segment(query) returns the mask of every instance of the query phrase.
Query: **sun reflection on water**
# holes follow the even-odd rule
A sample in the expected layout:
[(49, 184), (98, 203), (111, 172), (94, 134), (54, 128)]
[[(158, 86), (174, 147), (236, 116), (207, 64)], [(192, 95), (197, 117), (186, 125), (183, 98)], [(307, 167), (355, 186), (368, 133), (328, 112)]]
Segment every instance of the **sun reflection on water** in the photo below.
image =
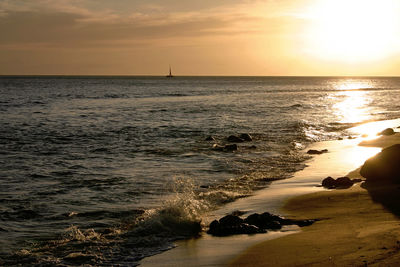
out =
[(380, 121), (370, 122), (374, 119), (371, 114), (378, 111), (372, 109), (370, 104), (373, 100), (373, 95), (370, 91), (364, 89), (374, 88), (374, 85), (372, 81), (366, 81), (354, 79), (347, 79), (332, 83), (333, 88), (337, 90), (334, 94), (330, 96), (335, 102), (332, 107), (334, 113), (337, 117), (337, 122), (345, 124), (359, 124), (359, 125), (350, 129), (351, 132), (358, 136), (361, 136), (363, 140), (370, 140), (378, 137), (378, 133), (387, 128), (393, 127), (393, 122), (389, 121)]
[[(334, 84), (333, 86), (336, 90), (334, 97), (338, 102), (333, 105), (333, 111), (336, 115), (339, 123), (346, 123), (355, 124), (370, 121), (372, 118), (371, 114), (372, 110), (369, 104), (370, 104), (373, 100), (369, 91), (364, 89), (372, 88), (375, 86), (369, 81), (362, 81), (354, 79), (348, 79)], [(380, 131), (372, 124), (366, 123), (355, 128), (354, 133), (361, 136), (365, 139), (371, 139), (376, 138), (376, 134)]]
[(357, 90), (373, 88), (373, 85), (368, 81), (362, 81), (346, 80), (346, 81), (338, 83), (334, 85), (334, 88), (338, 90)]
[(368, 96), (368, 92), (364, 91), (343, 91), (336, 93), (336, 97), (342, 100), (337, 103), (333, 106), (335, 112), (338, 118), (338, 122), (343, 123), (357, 123), (369, 120), (371, 119), (370, 110), (368, 104), (372, 101)]

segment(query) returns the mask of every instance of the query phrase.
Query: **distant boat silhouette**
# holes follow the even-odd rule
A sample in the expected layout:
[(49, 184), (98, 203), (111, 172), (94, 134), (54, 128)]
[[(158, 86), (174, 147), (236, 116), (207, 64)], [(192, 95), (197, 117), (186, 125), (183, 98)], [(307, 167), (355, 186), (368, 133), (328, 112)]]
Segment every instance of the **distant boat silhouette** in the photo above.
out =
[(170, 78), (175, 77), (172, 75), (171, 66), (169, 66), (169, 74), (165, 77)]

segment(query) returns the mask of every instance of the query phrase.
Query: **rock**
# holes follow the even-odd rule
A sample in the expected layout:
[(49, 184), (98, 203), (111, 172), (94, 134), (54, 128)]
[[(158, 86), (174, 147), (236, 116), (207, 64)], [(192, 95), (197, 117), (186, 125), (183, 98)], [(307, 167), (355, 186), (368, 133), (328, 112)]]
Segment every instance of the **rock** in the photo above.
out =
[(304, 227), (312, 225), (315, 222), (319, 220), (295, 220), (292, 222), (300, 227)]
[(360, 179), (355, 179), (351, 180), (350, 178), (346, 177), (342, 177), (335, 179), (331, 177), (326, 177), (322, 182), (322, 186), (329, 189), (340, 188), (347, 188), (351, 187), (354, 183), (361, 181)]
[(336, 184), (336, 183), (335, 179), (331, 177), (329, 177), (325, 178), (322, 182), (322, 186), (326, 188), (334, 188)]
[(249, 142), (253, 140), (251, 136), (249, 134), (245, 133), (244, 133), (240, 135), (239, 138), (245, 141), (248, 141)]
[(223, 151), (224, 150), (224, 146), (218, 145), (219, 144), (214, 144), (212, 147), (213, 150), (218, 151)]
[(252, 234), (261, 233), (265, 233), (268, 232), (264, 229), (261, 229), (254, 225), (251, 225), (244, 223), (240, 225), (239, 230), (240, 228), (239, 234)]
[(227, 226), (237, 226), (243, 223), (244, 221), (243, 219), (238, 216), (232, 215), (227, 215), (225, 216), (219, 220), (220, 225)]
[(351, 187), (353, 184), (352, 180), (349, 179), (351, 178), (345, 177), (341, 177), (336, 179), (336, 187), (341, 187), (345, 188), (346, 187)]
[(209, 228), (208, 233), (211, 234), (215, 235), (219, 233), (220, 231), (220, 225), (218, 220), (214, 220), (214, 222), (213, 220), (209, 226)]
[(378, 135), (382, 135), (386, 136), (393, 135), (395, 133), (393, 129), (392, 128), (388, 128), (384, 130), (379, 133), (378, 134)]
[(241, 138), (234, 135), (232, 135), (228, 137), (227, 140), (228, 142), (237, 143), (241, 143), (245, 141)]
[(214, 137), (213, 136), (209, 136), (204, 140), (207, 141), (216, 141)]
[(316, 150), (312, 149), (310, 150), (309, 151), (308, 149), (307, 154), (321, 154), (326, 153), (329, 151), (326, 149), (320, 150)]
[(368, 180), (366, 181), (385, 181), (400, 182), (400, 143), (392, 146), (385, 148), (379, 153), (375, 156), (369, 159), (365, 162), (361, 168), (360, 174)]
[(237, 216), (233, 215), (228, 215), (218, 220), (220, 221), (215, 220), (210, 224), (209, 228), (208, 233), (217, 236), (224, 236), (238, 234), (247, 234), (263, 233), (267, 232), (263, 229), (261, 229), (254, 225), (250, 225), (244, 222), (244, 220)]
[(216, 151), (220, 151), (229, 152), (238, 150), (238, 146), (235, 144), (231, 144), (223, 146), (216, 144), (214, 144), (212, 148), (212, 149)]
[(282, 225), (281, 226), (280, 219), (282, 219), (278, 216), (272, 215), (269, 213), (265, 213), (261, 214), (255, 213), (256, 214), (249, 215), (245, 220), (245, 222), (249, 224), (254, 225), (262, 229), (272, 229), (274, 230), (281, 229)]
[(229, 145), (225, 145), (223, 149), (225, 151), (236, 151), (238, 150), (238, 146), (235, 144), (231, 144)]
[(253, 145), (251, 146), (249, 146), (248, 149), (257, 149), (257, 146)]
[(296, 220), (286, 219), (282, 217), (266, 212), (262, 214), (255, 213), (250, 215), (244, 220), (238, 216), (234, 215), (228, 215), (220, 219), (219, 221), (215, 220), (210, 224), (209, 228), (208, 233), (217, 236), (224, 236), (238, 234), (247, 234), (264, 233), (268, 230), (277, 230), (281, 229), (283, 225), (297, 225), (301, 227), (308, 226), (315, 222), (317, 220)]

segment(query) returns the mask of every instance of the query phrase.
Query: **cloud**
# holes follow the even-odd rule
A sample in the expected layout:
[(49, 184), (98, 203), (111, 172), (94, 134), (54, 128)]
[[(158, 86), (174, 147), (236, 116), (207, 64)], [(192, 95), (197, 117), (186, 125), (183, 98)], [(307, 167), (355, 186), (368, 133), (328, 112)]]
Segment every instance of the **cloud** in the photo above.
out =
[(210, 36), (227, 36), (249, 34), (254, 34), (258, 32), (272, 31), (282, 27), (282, 22), (278, 22), (279, 13), (270, 8), (276, 8), (276, 4), (263, 1), (248, 1), (234, 5), (218, 7), (211, 6), (200, 10), (172, 11), (165, 11), (160, 3), (129, 6), (132, 12), (124, 12), (120, 9), (109, 9), (109, 5), (104, 5), (99, 8), (89, 8), (93, 1), (85, 0), (38, 0), (34, 1), (20, 0), (5, 0), (0, 3), (0, 31), (4, 34), (0, 35), (0, 45), (11, 47), (14, 43), (16, 48), (40, 45), (47, 48), (56, 47), (75, 47), (105, 45), (110, 45), (114, 42), (120, 44), (125, 42), (138, 43), (185, 38), (198, 38)]

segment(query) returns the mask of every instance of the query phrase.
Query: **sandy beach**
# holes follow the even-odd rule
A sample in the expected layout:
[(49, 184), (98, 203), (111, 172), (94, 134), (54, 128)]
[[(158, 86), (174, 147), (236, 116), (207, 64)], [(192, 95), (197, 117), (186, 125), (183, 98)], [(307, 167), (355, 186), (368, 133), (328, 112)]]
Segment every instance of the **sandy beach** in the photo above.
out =
[[(321, 219), (313, 225), (303, 228), (301, 232), (258, 244), (248, 249), (229, 263), (232, 266), (368, 266), (397, 266), (400, 262), (400, 221), (398, 217), (400, 204), (398, 197), (400, 191), (397, 185), (389, 183), (371, 186), (361, 183), (347, 189), (318, 192), (293, 198), (287, 201), (283, 209), (286, 213), (295, 218)], [(364, 141), (359, 145), (384, 148), (394, 144), (400, 143), (400, 133), (390, 136), (383, 136), (374, 140)], [(348, 174), (351, 178), (360, 177), (358, 169)]]

